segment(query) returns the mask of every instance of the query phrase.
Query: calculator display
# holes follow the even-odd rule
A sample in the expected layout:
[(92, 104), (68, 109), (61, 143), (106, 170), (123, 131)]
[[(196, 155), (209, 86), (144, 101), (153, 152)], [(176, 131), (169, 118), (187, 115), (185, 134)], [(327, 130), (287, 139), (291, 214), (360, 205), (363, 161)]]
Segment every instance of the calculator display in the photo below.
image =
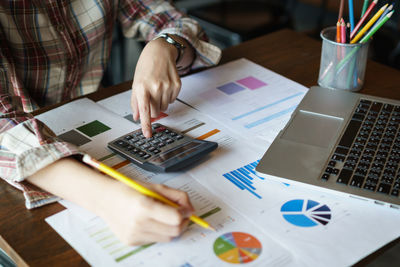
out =
[(182, 154), (178, 157), (181, 158), (182, 158), (197, 150), (192, 150), (192, 148), (194, 148), (202, 144), (194, 141), (191, 142), (186, 144), (177, 148), (177, 149), (170, 151), (167, 152), (163, 154), (161, 154), (151, 160), (152, 162), (160, 164), (172, 158), (177, 155)]

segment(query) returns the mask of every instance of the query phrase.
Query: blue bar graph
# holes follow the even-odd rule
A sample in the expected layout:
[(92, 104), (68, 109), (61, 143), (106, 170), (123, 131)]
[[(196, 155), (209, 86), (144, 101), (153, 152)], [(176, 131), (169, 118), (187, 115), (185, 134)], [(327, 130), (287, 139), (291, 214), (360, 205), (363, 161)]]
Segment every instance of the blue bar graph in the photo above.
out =
[(241, 115), (237, 116), (231, 119), (233, 120), (237, 120), (245, 117), (260, 111), (273, 106), (281, 103), (296, 97), (304, 94), (303, 92), (299, 92), (299, 93), (294, 94), (282, 99), (276, 101), (267, 105), (260, 107), (251, 111), (245, 113)]
[(262, 196), (256, 193), (256, 189), (254, 185), (254, 181), (256, 178), (261, 180), (265, 179), (256, 175), (255, 170), (256, 167), (259, 162), (259, 160), (256, 161), (251, 163), (230, 172), (223, 174), (223, 175), (226, 179), (232, 183), (241, 190), (246, 190), (252, 194), (256, 197), (262, 200)]
[(268, 116), (264, 118), (251, 123), (244, 125), (246, 126), (244, 127), (249, 129), (257, 126), (284, 115), (292, 112), (296, 109), (297, 105), (273, 114)]

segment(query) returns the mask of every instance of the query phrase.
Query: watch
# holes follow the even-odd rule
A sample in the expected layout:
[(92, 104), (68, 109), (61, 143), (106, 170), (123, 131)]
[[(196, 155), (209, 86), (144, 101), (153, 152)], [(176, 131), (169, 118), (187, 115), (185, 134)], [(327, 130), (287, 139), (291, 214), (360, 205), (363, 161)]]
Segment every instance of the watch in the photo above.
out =
[(158, 38), (162, 38), (167, 42), (173, 45), (177, 48), (178, 52), (178, 57), (177, 55), (176, 63), (178, 63), (183, 56), (185, 48), (186, 48), (183, 44), (174, 39), (170, 34), (165, 33), (158, 35)]

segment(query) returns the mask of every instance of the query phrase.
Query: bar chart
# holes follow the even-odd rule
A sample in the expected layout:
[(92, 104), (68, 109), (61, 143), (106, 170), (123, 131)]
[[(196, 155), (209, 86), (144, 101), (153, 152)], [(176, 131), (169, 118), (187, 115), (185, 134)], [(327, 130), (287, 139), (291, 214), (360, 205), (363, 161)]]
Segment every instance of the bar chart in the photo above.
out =
[(262, 196), (257, 193), (256, 194), (256, 189), (254, 185), (254, 180), (257, 179), (264, 180), (264, 178), (257, 176), (255, 172), (255, 168), (260, 160), (258, 160), (237, 169), (224, 174), (223, 173), (223, 177), (224, 177), (238, 188), (241, 190), (246, 190), (257, 198), (262, 199)]

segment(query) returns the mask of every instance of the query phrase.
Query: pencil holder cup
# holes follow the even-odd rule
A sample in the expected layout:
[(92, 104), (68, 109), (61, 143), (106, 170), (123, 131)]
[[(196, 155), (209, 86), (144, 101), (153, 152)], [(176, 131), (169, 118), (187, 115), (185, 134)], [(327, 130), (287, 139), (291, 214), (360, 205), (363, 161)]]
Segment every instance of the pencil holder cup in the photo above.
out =
[(367, 61), (368, 53), (369, 41), (363, 44), (359, 43), (352, 44), (342, 43), (336, 43), (336, 27), (330, 27), (321, 31), (322, 45), (320, 68), (319, 73), (318, 84), (322, 87), (333, 89), (340, 89), (354, 91), (360, 90), (363, 86)]

